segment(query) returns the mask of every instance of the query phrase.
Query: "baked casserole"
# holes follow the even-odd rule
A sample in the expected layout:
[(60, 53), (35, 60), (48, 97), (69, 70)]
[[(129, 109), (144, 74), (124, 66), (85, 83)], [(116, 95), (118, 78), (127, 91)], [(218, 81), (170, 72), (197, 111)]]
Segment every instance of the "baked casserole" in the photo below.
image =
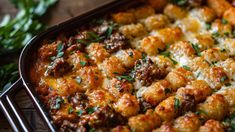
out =
[(48, 111), (53, 122), (61, 131), (83, 131), (146, 132), (150, 131), (159, 132), (212, 132), (235, 131), (235, 61), (235, 1), (217, 0), (169, 0), (149, 0), (148, 4), (128, 9), (116, 11), (102, 18), (96, 19), (78, 29), (74, 29), (71, 33), (62, 33), (53, 39), (44, 40), (37, 52), (37, 56), (30, 71), (31, 77), (36, 90)]

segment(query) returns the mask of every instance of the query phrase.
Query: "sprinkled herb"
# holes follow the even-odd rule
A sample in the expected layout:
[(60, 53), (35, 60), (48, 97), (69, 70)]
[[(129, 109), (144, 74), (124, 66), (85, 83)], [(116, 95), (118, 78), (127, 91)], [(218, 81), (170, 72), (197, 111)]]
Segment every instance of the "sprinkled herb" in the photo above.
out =
[(229, 32), (224, 32), (225, 37), (226, 36), (229, 36)]
[(63, 48), (64, 50), (64, 45), (61, 43), (60, 42), (57, 46), (57, 55), (52, 57), (51, 56), (51, 60), (54, 60), (63, 56), (64, 55)]
[(198, 56), (201, 56), (201, 52), (198, 44), (192, 44), (192, 46), (196, 52)]
[(142, 59), (145, 59), (147, 56), (143, 51), (142, 54)]
[(79, 62), (81, 66), (86, 66), (87, 62), (81, 61)]
[(113, 30), (113, 26), (109, 26), (106, 31), (105, 33), (105, 37), (107, 38), (111, 38), (110, 37), (112, 34)]
[(97, 107), (90, 107), (86, 109), (86, 111), (89, 115), (90, 114), (94, 113), (97, 109)]
[(201, 74), (201, 72), (197, 72), (199, 73), (196, 75), (197, 79)]
[(164, 90), (165, 94), (171, 93), (171, 89), (167, 88), (165, 89)]
[(190, 67), (189, 67), (185, 65), (182, 66), (182, 67), (187, 70), (190, 71)]
[(208, 113), (207, 112), (202, 110), (199, 110), (194, 113), (198, 115), (203, 114), (208, 115)]
[(165, 51), (160, 53), (160, 54), (164, 56), (169, 58), (173, 63), (175, 65), (178, 63), (173, 59), (170, 57), (170, 52), (169, 51)]
[(76, 79), (75, 79), (78, 84), (80, 84), (82, 82), (82, 78), (78, 76), (77, 75)]
[(225, 86), (231, 86), (231, 83), (226, 83)]
[(222, 24), (228, 24), (228, 21), (227, 20), (223, 18), (222, 21), (221, 19)]
[(215, 61), (212, 61), (211, 64), (214, 65), (219, 62)]
[(211, 28), (211, 23), (206, 23), (206, 30), (210, 30)]
[(235, 29), (232, 34), (232, 35), (235, 39)]
[(117, 79), (120, 80), (124, 79), (130, 82), (133, 82), (134, 80), (135, 79), (128, 75), (123, 75), (121, 76), (116, 76)]
[(73, 112), (73, 108), (71, 107), (69, 107), (68, 112), (68, 114), (71, 114)]
[(171, 0), (169, 1), (180, 6), (183, 6), (187, 4), (187, 0)]
[(216, 38), (219, 37), (220, 37), (220, 36), (219, 32), (216, 32), (212, 33), (212, 36)]
[(226, 50), (224, 49), (219, 50), (222, 52), (226, 52)]
[(220, 80), (221, 83), (226, 82), (224, 81), (228, 79), (227, 76), (223, 76)]
[(88, 54), (83, 55), (86, 56), (84, 57), (88, 59), (89, 57), (89, 55)]
[(180, 100), (176, 98), (175, 97), (174, 103), (174, 107), (175, 109), (179, 109), (181, 105), (180, 102)]
[(58, 110), (61, 106), (62, 103), (64, 103), (64, 100), (60, 97), (56, 97), (55, 103), (52, 107), (51, 105), (51, 108), (54, 109)]
[(133, 52), (128, 52), (128, 55), (131, 57), (133, 57)]
[(91, 43), (84, 40), (80, 39), (75, 40), (79, 43), (83, 44), (88, 45)]
[(85, 112), (83, 110), (79, 110), (75, 113), (79, 116), (80, 116)]
[(95, 132), (95, 128), (92, 128), (88, 131), (91, 132)]

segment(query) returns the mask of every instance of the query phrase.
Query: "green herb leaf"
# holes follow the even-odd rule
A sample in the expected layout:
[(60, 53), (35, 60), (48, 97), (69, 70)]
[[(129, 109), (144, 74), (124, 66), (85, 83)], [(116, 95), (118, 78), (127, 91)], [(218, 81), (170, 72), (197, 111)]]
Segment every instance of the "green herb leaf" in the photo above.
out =
[(198, 44), (192, 44), (192, 46), (196, 52), (198, 56), (201, 56), (201, 52)]
[(231, 83), (226, 83), (225, 86), (231, 86)]
[(183, 6), (187, 4), (187, 0), (171, 0), (169, 1), (180, 6)]
[(68, 114), (70, 114), (74, 111), (72, 107), (69, 107), (68, 112)]
[(117, 79), (120, 80), (124, 79), (130, 82), (134, 82), (134, 78), (130, 77), (132, 76), (127, 75), (123, 75), (121, 76), (116, 76)]
[(77, 75), (76, 79), (75, 79), (78, 84), (81, 84), (82, 80), (82, 78), (78, 76)]
[(79, 62), (81, 66), (86, 66), (87, 62), (81, 61)]
[(56, 109), (56, 110), (60, 109), (62, 103), (64, 103), (64, 100), (60, 97), (56, 97), (55, 104), (52, 106), (51, 107), (52, 109)]
[(223, 76), (220, 80), (221, 83), (225, 82), (228, 78), (226, 77), (228, 76)]
[(80, 116), (85, 112), (83, 110), (79, 110), (76, 112), (78, 116)]
[(228, 24), (228, 21), (227, 20), (223, 18), (222, 21), (221, 19), (222, 24)]
[(211, 28), (211, 23), (206, 23), (206, 30), (210, 30)]
[(90, 114), (94, 113), (97, 109), (97, 107), (89, 107), (91, 108), (87, 108), (86, 111), (89, 115)]
[(131, 57), (133, 57), (133, 52), (128, 52), (128, 55)]
[(175, 97), (174, 103), (174, 107), (175, 109), (179, 109), (181, 105), (180, 100), (176, 98)]
[(170, 57), (170, 52), (168, 51), (163, 51), (165, 52), (161, 52), (160, 54), (166, 57)]
[(186, 70), (190, 71), (190, 67), (189, 67), (185, 65), (181, 66)]
[(165, 95), (168, 95), (166, 94), (171, 93), (171, 89), (167, 88), (165, 89), (164, 90)]

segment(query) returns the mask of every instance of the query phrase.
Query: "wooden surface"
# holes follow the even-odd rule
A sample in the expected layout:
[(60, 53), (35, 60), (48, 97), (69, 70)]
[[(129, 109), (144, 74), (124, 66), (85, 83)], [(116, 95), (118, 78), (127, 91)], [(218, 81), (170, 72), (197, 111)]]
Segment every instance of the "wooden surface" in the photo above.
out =
[[(93, 9), (106, 3), (111, 1), (113, 0), (59, 0), (59, 1), (55, 6), (50, 9), (46, 16), (44, 16), (41, 20), (50, 26), (61, 23), (62, 22), (67, 20), (72, 17), (76, 16), (85, 12), (89, 10)], [(24, 90), (21, 90), (15, 97), (16, 100), (22, 111), (27, 118), (27, 119), (31, 124), (32, 128), (36, 131), (40, 132), (47, 131), (44, 125), (39, 117), (35, 111), (31, 102), (29, 98), (26, 94)], [(9, 0), (0, 0), (0, 21), (4, 14), (10, 14), (13, 16), (15, 15), (17, 11), (9, 2)], [(5, 132), (12, 131), (5, 117), (0, 112), (0, 132)]]

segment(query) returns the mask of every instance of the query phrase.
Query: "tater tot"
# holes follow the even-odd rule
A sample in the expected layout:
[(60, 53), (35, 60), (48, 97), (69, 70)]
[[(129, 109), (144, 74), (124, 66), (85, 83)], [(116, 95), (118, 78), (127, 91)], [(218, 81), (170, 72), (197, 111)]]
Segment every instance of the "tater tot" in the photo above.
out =
[(159, 31), (159, 35), (162, 40), (165, 44), (171, 44), (178, 41), (182, 39), (183, 33), (181, 29), (182, 28), (176, 27), (171, 28), (167, 27), (168, 28), (164, 28), (160, 30)]
[(235, 27), (235, 7), (232, 7), (230, 8), (224, 12), (223, 17), (224, 19), (228, 21), (231, 25)]
[(133, 12), (137, 20), (140, 19), (142, 19), (152, 15), (155, 14), (155, 10), (150, 6), (143, 6), (138, 8), (137, 8), (133, 10)]
[(222, 20), (218, 19), (217, 19), (212, 23), (211, 27), (211, 31), (212, 29), (213, 33), (217, 33), (222, 36), (226, 36), (227, 34), (231, 34), (232, 32), (232, 26), (228, 23), (222, 23)]
[(180, 95), (190, 95), (194, 96), (196, 102), (204, 101), (207, 97), (208, 96), (212, 94), (212, 90), (207, 83), (203, 80), (196, 80), (191, 82), (185, 87), (187, 88), (182, 88), (178, 89), (177, 93), (175, 94)]
[(137, 37), (139, 37), (143, 36), (147, 34), (147, 32), (143, 25), (139, 23), (137, 24), (133, 24), (122, 26), (121, 26), (119, 30), (120, 30), (121, 33), (125, 36), (130, 39)]
[(166, 46), (162, 41), (161, 39), (155, 36), (151, 36), (144, 38), (141, 43), (140, 47), (140, 51), (141, 50), (146, 53), (150, 56), (155, 55), (159, 53), (159, 50), (164, 50)]
[(110, 131), (113, 132), (131, 132), (131, 130), (126, 126), (118, 126), (114, 128)]
[(178, 113), (176, 112), (178, 111), (175, 107), (175, 96), (170, 96), (172, 97), (169, 97), (161, 102), (155, 109), (155, 112), (158, 114), (162, 121), (169, 121), (173, 119), (177, 116)]
[(105, 60), (106, 57), (107, 59), (110, 55), (108, 52), (101, 44), (97, 43), (93, 43), (88, 46), (86, 48), (87, 53), (89, 53), (89, 57), (97, 63), (101, 63), (104, 59)]
[(125, 66), (125, 67), (129, 68), (133, 66), (134, 66), (136, 60), (143, 58), (142, 57), (142, 53), (138, 50), (132, 49), (129, 49), (125, 50), (121, 50), (117, 52), (115, 56), (120, 60), (121, 60), (121, 61)]
[(225, 0), (207, 0), (207, 2), (208, 6), (212, 8), (216, 13), (218, 17), (221, 17), (225, 11), (231, 7), (231, 5)]
[(164, 28), (169, 22), (168, 18), (167, 17), (167, 16), (160, 14), (155, 15), (149, 16), (149, 17), (145, 19), (144, 23), (148, 31), (156, 30), (157, 29)]
[(140, 109), (139, 104), (135, 96), (134, 96), (130, 94), (127, 93), (125, 94), (120, 98), (119, 98), (114, 107), (114, 108), (117, 112), (121, 113), (122, 116), (127, 117), (133, 116), (137, 114), (139, 110)]
[(202, 52), (202, 56), (205, 60), (211, 64), (217, 63), (219, 61), (223, 61), (227, 59), (229, 57), (227, 53), (222, 51), (220, 48), (213, 48), (206, 50)]
[(111, 77), (113, 77), (117, 75), (114, 73), (118, 73), (121, 74), (125, 72), (126, 70), (124, 64), (122, 64), (122, 63), (117, 57), (113, 56), (109, 57), (111, 58), (107, 58), (104, 62), (103, 60), (103, 64), (102, 62), (100, 66), (99, 64), (99, 68), (103, 71), (101, 72), (104, 72), (106, 76)]
[(145, 89), (142, 96), (143, 96), (144, 100), (154, 106), (155, 106), (164, 99), (171, 95), (171, 94), (173, 91), (174, 90), (170, 87), (170, 83), (169, 82), (165, 80), (162, 80), (154, 83), (150, 86)]
[(161, 121), (157, 114), (152, 110), (148, 110), (145, 114), (140, 114), (129, 118), (128, 123), (129, 127), (130, 125), (131, 130), (135, 131), (136, 132), (142, 132), (151, 131), (155, 128), (159, 126), (160, 126), (161, 122)]
[(176, 20), (177, 19), (181, 19), (185, 17), (186, 17), (187, 13), (187, 11), (180, 7), (176, 5), (170, 4), (169, 4), (165, 7), (164, 11), (164, 15), (165, 14), (170, 18)]
[(112, 17), (114, 21), (115, 22), (119, 24), (130, 24), (135, 22), (136, 21), (135, 18), (134, 14), (130, 12), (118, 12), (120, 13), (113, 14)]
[(204, 125), (200, 127), (198, 131), (201, 132), (224, 132), (223, 126), (219, 121), (213, 120), (208, 120)]
[(227, 101), (225, 99), (223, 95), (219, 94), (213, 94), (213, 95), (208, 97), (204, 103), (198, 104), (197, 108), (197, 112), (198, 110), (200, 116), (204, 119), (209, 119), (222, 120), (228, 113), (228, 109), (229, 105)]
[(153, 8), (158, 11), (162, 11), (163, 9), (167, 4), (168, 3), (167, 0), (148, 0), (148, 1)]
[(173, 126), (176, 131), (183, 132), (196, 132), (200, 126), (201, 124), (199, 117), (199, 116), (193, 113), (189, 112), (190, 113), (187, 113), (184, 115), (180, 117), (179, 117), (174, 121)]

